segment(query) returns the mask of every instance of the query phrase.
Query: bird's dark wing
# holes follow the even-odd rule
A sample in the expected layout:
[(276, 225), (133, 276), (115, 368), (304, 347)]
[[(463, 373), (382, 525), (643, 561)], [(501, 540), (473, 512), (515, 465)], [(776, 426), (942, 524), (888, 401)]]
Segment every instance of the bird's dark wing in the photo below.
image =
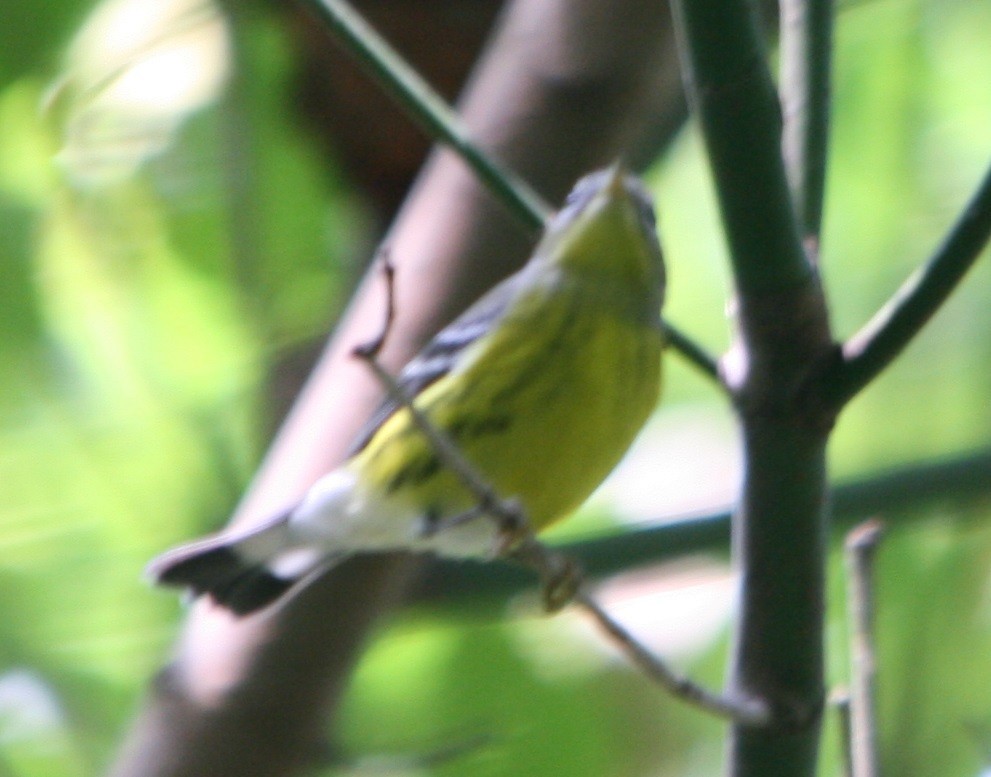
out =
[[(503, 281), (488, 292), (451, 323), (440, 331), (400, 372), (397, 381), (408, 397), (415, 397), (427, 387), (447, 374), (463, 351), (490, 330), (503, 315), (515, 296), (526, 268)], [(386, 398), (373, 414), (357, 436), (349, 451), (349, 456), (355, 455), (365, 448), (377, 431), (400, 406), (393, 398)]]

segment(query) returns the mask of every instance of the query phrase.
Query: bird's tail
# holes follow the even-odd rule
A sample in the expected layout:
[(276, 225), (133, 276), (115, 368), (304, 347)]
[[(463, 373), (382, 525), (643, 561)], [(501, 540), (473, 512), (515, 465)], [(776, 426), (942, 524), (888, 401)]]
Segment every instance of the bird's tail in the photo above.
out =
[(239, 615), (245, 615), (272, 603), (302, 578), (332, 561), (317, 550), (293, 544), (288, 524), (292, 513), (291, 509), (248, 531), (224, 533), (173, 549), (153, 560), (148, 566), (147, 574), (155, 584), (188, 588), (197, 595), (208, 595), (213, 601)]

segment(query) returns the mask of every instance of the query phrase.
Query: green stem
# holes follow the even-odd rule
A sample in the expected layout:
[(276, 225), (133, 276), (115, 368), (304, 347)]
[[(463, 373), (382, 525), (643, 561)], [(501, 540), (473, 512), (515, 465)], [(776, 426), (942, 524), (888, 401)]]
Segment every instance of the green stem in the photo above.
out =
[(978, 258), (991, 236), (991, 168), (990, 166), (967, 207), (940, 247), (925, 265), (907, 279), (891, 299), (862, 329), (845, 343), (842, 349), (842, 358), (823, 376), (822, 389), (825, 402), (836, 408), (841, 407), (874, 379), (917, 334), (948, 297), (957, 284)]
[(424, 127), (430, 136), (451, 146), (470, 166), (495, 195), (526, 225), (534, 229), (541, 229), (550, 209), (526, 183), (475, 145), (457, 115), (426, 81), (344, 0), (309, 0), (308, 4), (327, 25), (336, 37), (407, 112)]
[[(889, 525), (917, 520), (927, 506), (934, 504), (964, 505), (987, 498), (991, 490), (991, 447), (949, 459), (910, 465), (835, 486), (830, 493), (835, 531), (845, 531), (872, 514), (883, 513)], [(729, 507), (708, 514), (680, 518), (661, 516), (650, 527), (601, 537), (571, 541), (558, 546), (563, 553), (578, 558), (589, 577), (607, 576), (638, 567), (701, 553), (724, 554), (729, 550), (731, 511)], [(427, 600), (445, 602), (478, 601), (479, 597), (496, 597), (502, 603), (506, 595), (520, 590), (531, 583), (530, 578), (510, 565), (468, 564), (461, 562), (436, 562), (422, 583), (418, 596)]]
[(749, 4), (740, 0), (678, 0), (672, 4), (682, 51), (690, 102), (701, 123), (717, 191), (738, 289), (757, 291), (790, 287), (806, 281), (812, 273), (799, 240), (781, 154), (781, 117), (777, 94), (766, 63), (765, 49)]
[(782, 0), (780, 5), (781, 93), (784, 118), (783, 151), (792, 197), (803, 236), (807, 241), (807, 246), (817, 251), (822, 219), (828, 140), (833, 14), (833, 0)]
[(831, 341), (823, 294), (801, 243), (782, 157), (781, 110), (751, 3), (741, 0), (675, 0), (674, 7), (690, 101), (699, 118), (713, 172), (736, 285), (736, 319), (739, 336), (727, 376), (740, 420), (745, 460), (745, 478), (732, 529), (733, 555), (741, 576), (740, 611), (730, 670), (729, 695), (762, 700), (770, 706), (775, 725), (767, 729), (735, 724), (730, 737), (728, 772), (733, 777), (811, 777), (816, 770), (823, 698), (823, 642), (826, 504), (826, 443), (833, 418), (809, 413), (798, 393), (810, 368), (830, 353)]
[(721, 377), (719, 365), (716, 359), (704, 349), (670, 323), (665, 320), (664, 325), (667, 342), (672, 348), (681, 354), (683, 358), (698, 369), (702, 373), (720, 385), (724, 385)]

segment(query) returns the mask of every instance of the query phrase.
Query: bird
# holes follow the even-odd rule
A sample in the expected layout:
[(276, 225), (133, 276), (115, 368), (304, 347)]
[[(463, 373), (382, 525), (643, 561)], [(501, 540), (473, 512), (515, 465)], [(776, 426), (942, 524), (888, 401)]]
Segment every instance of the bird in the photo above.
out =
[[(490, 290), (438, 334), (400, 371), (396, 381), (420, 416), (452, 446), (495, 493), (518, 504), (530, 529), (537, 533), (578, 508), (623, 457), (659, 401), (665, 333), (660, 316), (667, 283), (651, 197), (641, 182), (619, 163), (581, 178), (547, 225), (529, 261), (519, 270)], [(297, 503), (253, 527), (229, 529), (162, 554), (146, 570), (153, 583), (188, 589), (241, 617), (271, 605), (300, 583), (355, 554), (402, 550), (455, 558), (491, 559), (503, 547), (498, 524), (478, 508), (478, 501), (398, 398), (390, 397), (373, 413), (340, 466), (318, 479)]]

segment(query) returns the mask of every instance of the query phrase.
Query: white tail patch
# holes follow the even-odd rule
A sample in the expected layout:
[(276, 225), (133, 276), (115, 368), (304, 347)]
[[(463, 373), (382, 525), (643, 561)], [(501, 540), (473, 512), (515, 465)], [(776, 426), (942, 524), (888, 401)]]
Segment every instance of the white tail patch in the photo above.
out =
[(323, 563), (324, 554), (316, 548), (310, 547), (300, 547), (291, 550), (280, 552), (269, 560), (266, 565), (269, 571), (276, 576), (283, 579), (294, 580), (300, 579)]

